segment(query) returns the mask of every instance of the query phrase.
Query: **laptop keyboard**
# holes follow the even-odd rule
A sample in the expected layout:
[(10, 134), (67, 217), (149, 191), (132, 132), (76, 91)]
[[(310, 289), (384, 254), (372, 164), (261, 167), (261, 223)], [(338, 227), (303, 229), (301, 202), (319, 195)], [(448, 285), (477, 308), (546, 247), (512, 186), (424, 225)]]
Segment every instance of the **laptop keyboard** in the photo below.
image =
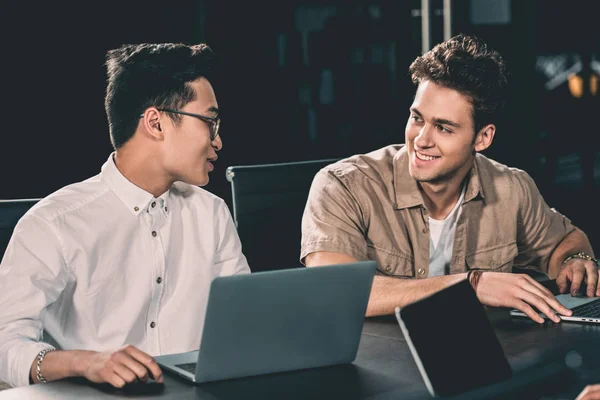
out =
[(575, 307), (571, 309), (573, 313), (572, 316), (581, 317), (600, 317), (600, 299), (589, 302), (585, 304)]
[(175, 366), (192, 374), (195, 374), (196, 370), (196, 364), (198, 363), (188, 363), (184, 364), (176, 364)]

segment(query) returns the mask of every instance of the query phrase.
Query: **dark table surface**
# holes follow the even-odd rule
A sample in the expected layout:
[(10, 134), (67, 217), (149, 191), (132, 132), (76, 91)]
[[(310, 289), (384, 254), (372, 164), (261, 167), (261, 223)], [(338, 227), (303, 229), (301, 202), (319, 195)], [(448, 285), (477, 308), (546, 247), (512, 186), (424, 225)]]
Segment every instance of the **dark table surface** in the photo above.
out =
[[(82, 379), (70, 379), (46, 384), (0, 391), (0, 400), (15, 399), (91, 399), (102, 398), (225, 399), (429, 399), (429, 394), (395, 318), (389, 317), (366, 318), (356, 360), (351, 364), (194, 385), (166, 373), (164, 384), (150, 383), (132, 385), (124, 389), (117, 390), (105, 385), (93, 385)], [(527, 319), (510, 317), (507, 310), (493, 308), (488, 314), (514, 373), (513, 380), (502, 384), (502, 394), (498, 394), (498, 387), (485, 388), (456, 397), (463, 399), (501, 398), (554, 399), (574, 399), (586, 384), (600, 382), (600, 324), (585, 324), (564, 322), (559, 324), (546, 323), (539, 325)], [(469, 374), (469, 367), (457, 361), (457, 368), (463, 368)], [(444, 335), (442, 326), (439, 334)]]

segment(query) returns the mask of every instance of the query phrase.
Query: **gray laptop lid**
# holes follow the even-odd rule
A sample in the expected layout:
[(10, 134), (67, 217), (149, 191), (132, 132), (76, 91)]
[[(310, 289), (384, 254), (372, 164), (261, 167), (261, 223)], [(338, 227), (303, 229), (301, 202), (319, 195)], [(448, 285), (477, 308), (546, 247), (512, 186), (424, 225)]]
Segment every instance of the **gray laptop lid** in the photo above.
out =
[(271, 271), (215, 278), (211, 285), (203, 334), (198, 359), (196, 381), (201, 382), (353, 362), (356, 356), (376, 265), (373, 261), (349, 264)]

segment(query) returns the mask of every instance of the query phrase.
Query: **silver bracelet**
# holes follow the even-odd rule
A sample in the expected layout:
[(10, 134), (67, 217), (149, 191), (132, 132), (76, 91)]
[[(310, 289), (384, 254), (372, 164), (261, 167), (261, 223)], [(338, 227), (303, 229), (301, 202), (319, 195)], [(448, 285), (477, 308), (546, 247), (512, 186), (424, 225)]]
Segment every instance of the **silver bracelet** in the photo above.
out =
[(561, 265), (561, 267), (571, 260), (576, 258), (591, 261), (595, 263), (597, 267), (600, 267), (599, 263), (595, 258), (588, 254), (584, 252), (578, 252), (580, 253), (576, 253), (569, 256), (564, 259)]
[(45, 383), (47, 383), (46, 379), (43, 376), (41, 372), (41, 363), (43, 360), (46, 354), (50, 352), (56, 350), (53, 348), (48, 348), (39, 352), (37, 356), (37, 362), (36, 366), (37, 378), (40, 382)]

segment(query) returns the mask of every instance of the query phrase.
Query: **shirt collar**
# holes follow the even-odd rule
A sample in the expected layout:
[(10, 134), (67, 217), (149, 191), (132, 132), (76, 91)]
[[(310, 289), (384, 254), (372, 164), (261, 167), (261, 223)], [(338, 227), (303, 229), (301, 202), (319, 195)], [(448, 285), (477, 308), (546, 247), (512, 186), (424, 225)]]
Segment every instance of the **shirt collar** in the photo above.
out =
[[(419, 206), (424, 204), (421, 192), (415, 179), (410, 175), (408, 166), (409, 156), (405, 146), (395, 154), (393, 161), (393, 173), (395, 196), (395, 209), (401, 209)], [(482, 186), (481, 185), (478, 172), (479, 154), (477, 154), (473, 167), (469, 172), (467, 176), (468, 181), (465, 193), (464, 202), (472, 201), (478, 195), (485, 198)]]
[[(147, 208), (154, 196), (129, 181), (118, 169), (114, 161), (114, 151), (101, 168), (101, 179), (108, 185), (111, 190), (126, 206), (134, 215), (138, 215), (143, 210), (147, 209)], [(167, 196), (168, 192), (159, 197)]]
[[(164, 193), (157, 198), (152, 198), (150, 202), (146, 207), (146, 210), (153, 213), (154, 209), (159, 210), (166, 215), (168, 215), (169, 203), (170, 195), (171, 191), (169, 190)], [(152, 206), (154, 203), (154, 207)]]

